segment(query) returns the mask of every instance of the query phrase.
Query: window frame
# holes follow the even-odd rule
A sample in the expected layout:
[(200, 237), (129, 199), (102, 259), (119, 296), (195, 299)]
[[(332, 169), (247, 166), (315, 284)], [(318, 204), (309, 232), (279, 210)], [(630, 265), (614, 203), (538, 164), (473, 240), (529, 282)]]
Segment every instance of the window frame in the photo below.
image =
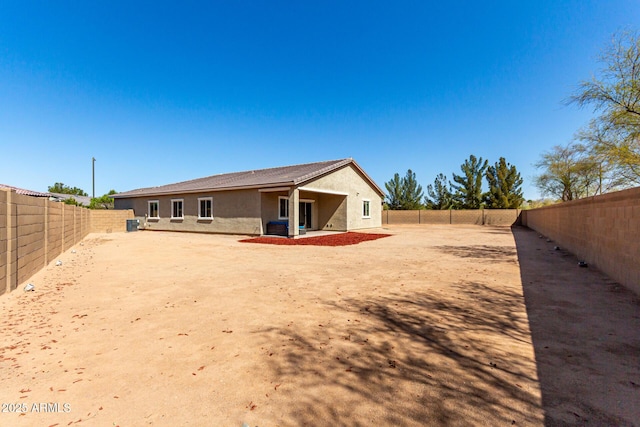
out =
[(371, 218), (371, 211), (370, 213), (371, 207), (371, 200), (367, 199), (363, 199), (362, 202), (362, 218), (366, 219)]
[[(281, 220), (289, 219), (289, 197), (283, 196), (278, 196), (278, 219)], [(282, 200), (286, 201), (285, 207), (286, 205), (286, 216), (282, 216), (281, 213), (281, 205)]]
[[(184, 219), (184, 200), (185, 199), (182, 198), (178, 199), (171, 199), (171, 219)], [(176, 216), (175, 213), (175, 203), (177, 203), (178, 202), (181, 204), (180, 208), (180, 212), (181, 216)]]
[[(150, 219), (160, 219), (159, 210), (159, 200), (148, 200), (147, 218)], [(153, 204), (157, 205), (156, 206), (156, 212), (157, 216), (152, 216), (151, 205)]]
[[(213, 219), (214, 215), (213, 214), (213, 197), (199, 197), (198, 200), (198, 219), (201, 220), (209, 220)], [(202, 203), (203, 201), (207, 201), (210, 203), (209, 210), (210, 216), (202, 216)]]

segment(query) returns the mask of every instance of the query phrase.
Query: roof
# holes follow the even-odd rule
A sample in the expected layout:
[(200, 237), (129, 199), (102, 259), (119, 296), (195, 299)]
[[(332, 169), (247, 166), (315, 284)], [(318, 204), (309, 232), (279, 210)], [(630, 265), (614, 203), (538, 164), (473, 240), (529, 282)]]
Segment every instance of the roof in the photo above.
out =
[(51, 196), (56, 198), (59, 201), (63, 201), (72, 198), (77, 202), (82, 205), (87, 206), (89, 206), (91, 201), (91, 197), (87, 196), (81, 196), (72, 194), (54, 193), (50, 193)]
[(4, 188), (12, 190), (14, 190), (16, 194), (18, 194), (36, 197), (50, 197), (50, 193), (47, 193), (29, 190), (16, 187), (3, 184), (0, 184), (0, 188)]
[(352, 165), (357, 169), (376, 191), (383, 195), (382, 191), (375, 183), (357, 164), (354, 159), (344, 159), (263, 169), (214, 175), (187, 181), (160, 186), (137, 189), (112, 195), (116, 198), (127, 198), (182, 193), (191, 193), (214, 190), (227, 190), (253, 188), (262, 188), (284, 186), (298, 186), (319, 177), (330, 173), (348, 165)]

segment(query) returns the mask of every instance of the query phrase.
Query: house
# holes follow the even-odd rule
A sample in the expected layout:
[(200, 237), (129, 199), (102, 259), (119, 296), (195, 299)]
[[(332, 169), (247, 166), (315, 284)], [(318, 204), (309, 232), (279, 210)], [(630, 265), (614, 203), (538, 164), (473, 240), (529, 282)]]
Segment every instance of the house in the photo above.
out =
[(16, 194), (24, 195), (28, 196), (35, 197), (49, 198), (52, 194), (48, 193), (24, 189), (8, 185), (2, 184), (0, 184), (0, 188), (11, 190), (15, 191)]
[(336, 160), (216, 175), (162, 186), (138, 189), (113, 195), (116, 209), (132, 209), (144, 229), (260, 235), (265, 234), (284, 234), (294, 237), (309, 230), (323, 230), (344, 231), (381, 227), (383, 192), (353, 159)]
[(91, 201), (91, 197), (87, 196), (81, 196), (72, 194), (54, 193), (50, 193), (50, 200), (60, 202), (66, 202), (66, 200), (72, 199), (76, 201), (79, 205), (87, 207), (89, 206)]

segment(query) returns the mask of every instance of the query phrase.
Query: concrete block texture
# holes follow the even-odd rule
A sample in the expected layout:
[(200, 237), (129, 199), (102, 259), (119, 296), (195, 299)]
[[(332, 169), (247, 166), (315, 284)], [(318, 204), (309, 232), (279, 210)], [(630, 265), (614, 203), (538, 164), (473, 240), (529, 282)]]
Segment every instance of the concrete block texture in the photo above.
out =
[(640, 296), (640, 187), (564, 203), (523, 212), (523, 224), (556, 242), (561, 247), (565, 248), (590, 265), (599, 269)]
[[(45, 198), (40, 198), (16, 194), (10, 190), (0, 189), (0, 294), (16, 289), (51, 261), (83, 239), (89, 232), (110, 230), (119, 231), (126, 231), (126, 219), (133, 218), (133, 211), (93, 211), (85, 208), (49, 201)], [(92, 227), (94, 215), (97, 228)]]
[(486, 209), (482, 210), (386, 210), (382, 212), (382, 224), (464, 224), (481, 225), (504, 226), (510, 226), (519, 222), (520, 209)]
[[(131, 208), (125, 210), (98, 210), (90, 211), (91, 215), (90, 232), (106, 233), (115, 232), (126, 232), (126, 219), (134, 219), (134, 212)], [(89, 224), (88, 219), (85, 221), (85, 227), (89, 228)]]

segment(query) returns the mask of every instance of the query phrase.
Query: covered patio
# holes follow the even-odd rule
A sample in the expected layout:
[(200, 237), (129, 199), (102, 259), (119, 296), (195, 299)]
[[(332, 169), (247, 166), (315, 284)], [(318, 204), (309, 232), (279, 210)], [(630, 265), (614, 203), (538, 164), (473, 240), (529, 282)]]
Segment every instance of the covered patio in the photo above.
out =
[(281, 187), (260, 189), (263, 227), (263, 235), (271, 235), (292, 237), (317, 236), (328, 233), (343, 232), (347, 231), (347, 202), (348, 194), (344, 192), (304, 187)]

